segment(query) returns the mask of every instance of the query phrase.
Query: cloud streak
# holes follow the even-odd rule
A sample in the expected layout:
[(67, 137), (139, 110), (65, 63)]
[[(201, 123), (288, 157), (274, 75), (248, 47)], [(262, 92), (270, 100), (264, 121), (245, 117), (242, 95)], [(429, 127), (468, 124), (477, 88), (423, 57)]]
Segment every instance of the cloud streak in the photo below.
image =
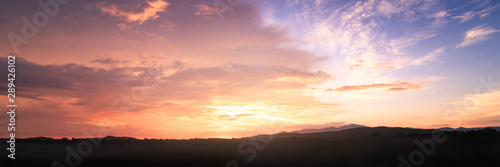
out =
[(355, 91), (359, 90), (368, 89), (383, 88), (387, 88), (386, 91), (398, 91), (415, 90), (419, 89), (422, 85), (408, 82), (395, 82), (397, 83), (385, 84), (379, 84), (359, 85), (347, 85), (334, 89), (335, 92)]
[(438, 48), (433, 51), (429, 53), (425, 56), (424, 57), (413, 60), (410, 64), (415, 65), (423, 65), (429, 62), (432, 62), (436, 60), (438, 56), (442, 55), (444, 51), (445, 51), (447, 47), (445, 46)]
[[(463, 23), (473, 19), (474, 17), (479, 16), (479, 18), (483, 19), (484, 18), (490, 16), (491, 12), (495, 11), (496, 10), (500, 7), (500, 4), (496, 4), (498, 5), (490, 6), (489, 6), (479, 11), (474, 11), (476, 10), (466, 12), (461, 15), (455, 16), (451, 18), (456, 19), (460, 19), (460, 23)], [(483, 1), (486, 2), (488, 1)], [(478, 6), (480, 6), (479, 4)]]
[(484, 25), (477, 26), (465, 32), (465, 36), (463, 38), (463, 42), (457, 45), (456, 44), (456, 48), (464, 47), (472, 45), (485, 41), (489, 39), (489, 35), (496, 33), (499, 31), (490, 26), (486, 26), (486, 24), (482, 24)]

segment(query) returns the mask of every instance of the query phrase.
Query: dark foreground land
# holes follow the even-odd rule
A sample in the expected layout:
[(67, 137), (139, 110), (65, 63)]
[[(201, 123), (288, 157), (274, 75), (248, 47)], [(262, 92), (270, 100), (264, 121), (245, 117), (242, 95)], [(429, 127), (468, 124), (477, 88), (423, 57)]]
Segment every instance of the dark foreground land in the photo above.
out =
[[(180, 140), (139, 140), (131, 138), (125, 138), (107, 137), (103, 139), (91, 139), (57, 140), (43, 138), (16, 140), (16, 160), (7, 159), (8, 152), (3, 147), (1, 152), (4, 157), (0, 158), (0, 166), (57, 166), (62, 167), (79, 166), (83, 167), (90, 166), (215, 166), (223, 167), (228, 166), (284, 167), (301, 166), (313, 167), (326, 166), (500, 166), (500, 133), (493, 129), (476, 130), (464, 132), (460, 131), (445, 131), (379, 127), (375, 128), (369, 128), (365, 127), (333, 132), (303, 134), (287, 133), (272, 135), (263, 135), (254, 137), (238, 139), (202, 139)], [(2, 139), (2, 143), (6, 143), (6, 139)]]

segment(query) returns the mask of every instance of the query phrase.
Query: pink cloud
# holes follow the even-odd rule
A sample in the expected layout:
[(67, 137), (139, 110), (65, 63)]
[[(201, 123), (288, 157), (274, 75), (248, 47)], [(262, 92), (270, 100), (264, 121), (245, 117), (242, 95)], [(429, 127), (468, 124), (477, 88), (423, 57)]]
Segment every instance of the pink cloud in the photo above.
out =
[(406, 82), (395, 82), (397, 83), (384, 84), (380, 84), (360, 85), (346, 85), (335, 89), (336, 92), (353, 91), (366, 89), (383, 88), (388, 88), (387, 91), (399, 91), (412, 90), (416, 90), (418, 89), (423, 85), (419, 84), (412, 83)]

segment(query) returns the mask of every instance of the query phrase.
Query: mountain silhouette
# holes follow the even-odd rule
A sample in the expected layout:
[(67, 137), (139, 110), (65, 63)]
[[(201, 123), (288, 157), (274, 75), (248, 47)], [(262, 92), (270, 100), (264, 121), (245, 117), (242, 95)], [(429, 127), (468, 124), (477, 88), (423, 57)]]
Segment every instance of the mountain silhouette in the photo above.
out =
[(338, 127), (329, 127), (318, 129), (306, 129), (298, 130), (290, 132), (291, 133), (317, 133), (322, 132), (337, 131), (349, 129), (362, 127), (366, 127), (366, 126), (355, 124), (348, 124)]

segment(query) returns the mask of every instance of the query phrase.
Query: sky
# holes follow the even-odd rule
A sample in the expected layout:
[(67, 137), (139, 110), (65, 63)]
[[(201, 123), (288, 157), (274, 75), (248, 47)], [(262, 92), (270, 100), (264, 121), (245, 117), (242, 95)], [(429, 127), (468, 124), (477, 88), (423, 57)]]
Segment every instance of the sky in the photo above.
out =
[[(249, 136), (312, 128), (339, 126), (352, 123), (369, 126), (414, 127), (420, 128), (500, 126), (500, 2), (491, 0), (462, 1), (458, 0), (435, 1), (427, 0), (373, 1), (337, 0), (295, 1), (291, 0), (269, 1), (262, 0), (232, 1), (219, 0), (199, 1), (150, 0), (132, 1), (61, 0), (22, 1), (0, 1), (0, 43), (1, 59), (6, 63), (8, 54), (16, 54), (16, 98), (18, 106), (16, 117), (16, 137), (46, 136), (51, 137), (128, 136), (139, 138), (170, 138), (175, 139)], [(0, 128), (1, 138), (9, 135), (6, 128)], [(8, 125), (5, 113), (0, 120), (0, 124)], [(7, 97), (3, 96), (2, 105), (8, 105)], [(0, 86), (4, 95), (8, 87)], [(7, 70), (1, 72), (5, 77)]]

